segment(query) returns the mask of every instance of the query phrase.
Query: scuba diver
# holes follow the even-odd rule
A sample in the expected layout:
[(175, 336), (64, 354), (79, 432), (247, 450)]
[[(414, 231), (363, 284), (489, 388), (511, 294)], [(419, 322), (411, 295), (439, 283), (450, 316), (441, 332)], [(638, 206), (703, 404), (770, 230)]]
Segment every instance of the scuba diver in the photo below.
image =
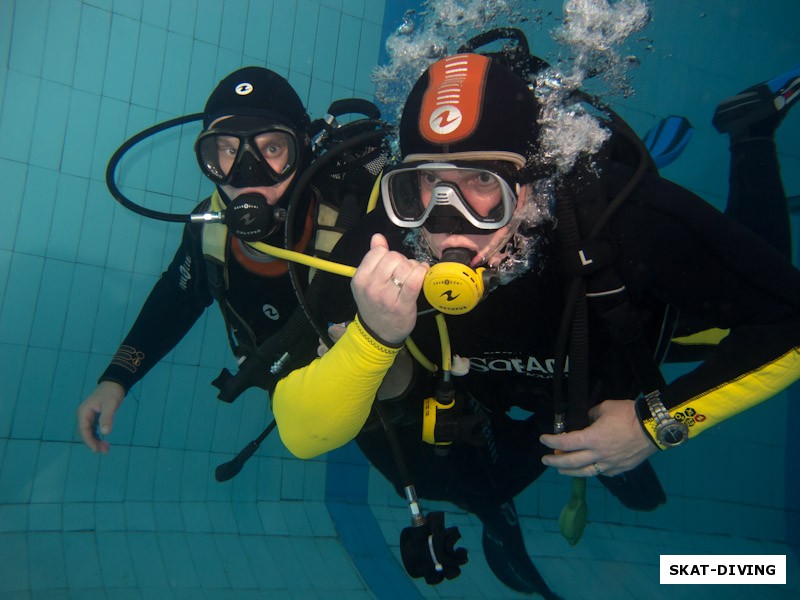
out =
[[(779, 392), (800, 378), (800, 275), (785, 255), (687, 190), (660, 177), (642, 143), (612, 114), (604, 121), (614, 134), (596, 155), (582, 157), (567, 174), (557, 172), (540, 152), (540, 102), (529, 86), (532, 77), (503, 56), (465, 52), (437, 61), (415, 82), (398, 124), (401, 162), (385, 170), (381, 180), (382, 204), (346, 233), (334, 250), (333, 259), (357, 267), (351, 282), (328, 276), (324, 320), (331, 323), (329, 349), (307, 366), (290, 373), (278, 383), (271, 400), (281, 439), (294, 456), (310, 459), (355, 440), (370, 461), (409, 501), (413, 526), (402, 532), (400, 546), (408, 574), (433, 584), (456, 577), (468, 558), (455, 527), (445, 528), (442, 512), (421, 515), (418, 498), (450, 502), (481, 519), (486, 560), (499, 579), (514, 590), (556, 597), (526, 554), (513, 499), (550, 466), (576, 478), (595, 477), (629, 509), (652, 511), (667, 500), (648, 457), (679, 445)], [(736, 129), (732, 146), (737, 183), (732, 195), (752, 194), (751, 181), (761, 180), (756, 200), (786, 205), (774, 148), (751, 169), (741, 158), (766, 146), (763, 119), (773, 119), (772, 131), (797, 97), (797, 78), (788, 77), (767, 96), (786, 93), (789, 102)], [(674, 335), (699, 366), (668, 384), (658, 367)], [(714, 122), (730, 133), (721, 116)], [(758, 166), (775, 160), (769, 172)]]
[[(251, 66), (234, 71), (220, 81), (207, 100), (203, 113), (173, 120), (179, 123), (202, 118), (203, 128), (194, 145), (201, 172), (214, 183), (217, 190), (194, 210), (173, 260), (154, 287), (134, 323), (91, 394), (77, 408), (78, 429), (85, 444), (95, 452), (107, 453), (114, 417), (128, 391), (184, 337), (207, 307), (216, 299), (223, 315), (232, 349), (241, 366), (236, 377), (225, 370), (214, 383), (220, 390), (220, 399), (231, 402), (245, 389), (255, 385), (270, 391), (282, 370), (306, 363), (316, 355), (317, 335), (298, 306), (296, 287), (308, 271), (292, 271), (287, 262), (256, 250), (250, 243), (261, 242), (303, 253), (325, 254), (343, 231), (336, 219), (343, 197), (366, 196), (388, 153), (380, 149), (383, 132), (373, 130), (378, 115), (367, 109), (373, 119), (357, 120), (334, 132), (335, 114), (312, 123), (299, 96), (286, 79), (266, 68)], [(346, 154), (324, 145), (356, 122), (362, 139), (368, 137), (372, 145), (348, 146)], [(125, 205), (150, 217), (151, 211), (137, 207), (120, 193), (112, 179), (119, 157), (131, 146), (123, 145), (109, 163), (109, 190)], [(370, 171), (356, 161), (346, 166), (353, 176), (339, 177), (343, 161), (357, 156), (363, 158), (372, 162)], [(128, 142), (137, 141), (151, 134), (149, 129)], [(349, 99), (361, 110), (367, 101)], [(224, 223), (207, 218), (224, 214)], [(320, 156), (320, 148), (331, 148)]]

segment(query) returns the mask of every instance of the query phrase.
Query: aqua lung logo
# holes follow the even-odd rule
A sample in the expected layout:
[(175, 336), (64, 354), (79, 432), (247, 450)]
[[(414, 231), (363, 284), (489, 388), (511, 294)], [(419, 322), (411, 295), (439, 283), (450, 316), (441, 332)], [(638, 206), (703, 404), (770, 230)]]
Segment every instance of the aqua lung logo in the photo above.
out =
[(440, 297), (445, 296), (448, 302), (452, 302), (457, 299), (460, 295), (461, 294), (456, 294), (454, 295), (452, 290), (447, 290), (441, 294)]
[(434, 110), (429, 120), (429, 124), (432, 131), (437, 134), (444, 135), (452, 132), (457, 129), (462, 120), (462, 115), (460, 110), (456, 107), (452, 105), (445, 105)]
[(273, 306), (268, 304), (262, 305), (262, 311), (266, 317), (273, 321), (277, 321), (280, 317), (279, 311)]
[(247, 226), (251, 225), (255, 220), (255, 219), (250, 213), (246, 213), (240, 218), (240, 222)]
[(187, 254), (183, 262), (179, 268), (180, 276), (179, 282), (179, 286), (182, 290), (186, 290), (191, 279), (191, 265), (192, 261), (190, 256)]
[(243, 82), (236, 85), (235, 90), (235, 94), (242, 96), (249, 95), (254, 89), (253, 85), (247, 82)]

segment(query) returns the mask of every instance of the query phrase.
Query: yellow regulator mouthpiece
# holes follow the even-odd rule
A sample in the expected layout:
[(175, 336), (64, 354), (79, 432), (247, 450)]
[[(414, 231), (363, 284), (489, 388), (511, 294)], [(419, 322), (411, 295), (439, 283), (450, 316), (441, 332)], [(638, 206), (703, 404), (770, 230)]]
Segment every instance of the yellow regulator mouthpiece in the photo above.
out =
[(472, 310), (481, 300), (485, 292), (482, 273), (485, 269), (481, 267), (475, 270), (466, 265), (455, 262), (441, 262), (432, 266), (426, 274), (423, 284), (423, 291), (426, 298), (432, 307), (445, 314), (456, 315), (464, 314)]

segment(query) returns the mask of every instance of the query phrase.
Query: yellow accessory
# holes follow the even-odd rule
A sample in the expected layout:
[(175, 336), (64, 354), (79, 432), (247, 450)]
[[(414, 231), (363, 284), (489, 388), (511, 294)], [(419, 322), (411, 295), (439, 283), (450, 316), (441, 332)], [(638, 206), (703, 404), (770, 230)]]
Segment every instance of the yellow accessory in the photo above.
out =
[(585, 499), (586, 489), (586, 478), (574, 477), (572, 483), (572, 488), (571, 497), (567, 504), (563, 508), (559, 518), (559, 527), (562, 535), (569, 544), (574, 546), (580, 539), (584, 531), (588, 517), (588, 506)]
[(423, 286), (423, 291), (428, 302), (437, 310), (445, 314), (458, 315), (464, 314), (474, 309), (483, 297), (485, 289), (482, 274), (486, 269), (482, 267), (474, 270), (468, 266), (457, 262), (441, 262), (432, 266), (425, 275)]
[(450, 404), (444, 404), (431, 397), (424, 399), (423, 408), (422, 440), (429, 444), (440, 446), (448, 446), (452, 444), (452, 440), (440, 441), (436, 441), (435, 429), (439, 412), (452, 409), (455, 405), (455, 399), (451, 399)]

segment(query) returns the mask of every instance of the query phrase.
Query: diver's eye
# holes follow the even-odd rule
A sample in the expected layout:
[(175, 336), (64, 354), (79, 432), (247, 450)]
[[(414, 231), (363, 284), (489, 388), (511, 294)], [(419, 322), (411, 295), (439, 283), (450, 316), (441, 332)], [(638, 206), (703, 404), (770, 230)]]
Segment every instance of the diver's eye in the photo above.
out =
[(430, 188), (434, 186), (437, 182), (438, 178), (435, 173), (427, 171), (420, 172), (420, 181), (423, 187)]
[(268, 158), (276, 156), (282, 153), (283, 148), (276, 144), (272, 144), (263, 148), (262, 153), (264, 156)]
[(223, 137), (219, 137), (216, 141), (217, 150), (220, 156), (231, 157), (235, 157), (238, 150), (239, 144), (237, 138)]

